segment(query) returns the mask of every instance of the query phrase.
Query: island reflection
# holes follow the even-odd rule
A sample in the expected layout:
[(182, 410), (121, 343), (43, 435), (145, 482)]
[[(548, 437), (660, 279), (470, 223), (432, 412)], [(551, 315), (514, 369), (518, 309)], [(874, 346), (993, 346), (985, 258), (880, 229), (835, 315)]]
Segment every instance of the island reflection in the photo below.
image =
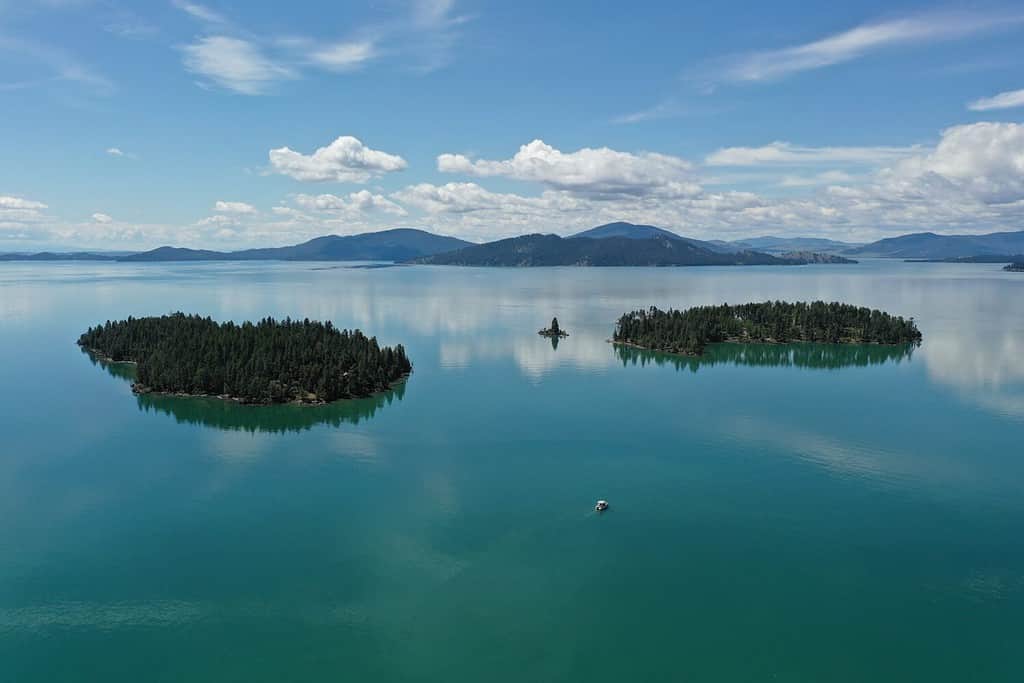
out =
[[(404, 397), (406, 385), (403, 380), (389, 390), (366, 398), (344, 400), (322, 405), (300, 405), (289, 403), (254, 406), (211, 397), (178, 396), (158, 394), (143, 394), (135, 396), (139, 411), (158, 413), (172, 417), (180, 424), (200, 425), (227, 431), (242, 431), (252, 433), (297, 433), (321, 425), (337, 427), (347, 424), (356, 425), (373, 417), (379, 410)], [(135, 380), (135, 366), (130, 363), (111, 363), (87, 353), (93, 364), (103, 368), (114, 377), (130, 381)]]
[(709, 345), (701, 356), (677, 355), (614, 344), (615, 355), (623, 365), (671, 365), (678, 371), (687, 370), (697, 372), (699, 368), (720, 365), (779, 367), (794, 367), (814, 369), (839, 369), (844, 367), (878, 365), (890, 362), (898, 363), (911, 358), (914, 349), (913, 345), (898, 345), (822, 344), (809, 343), (793, 344), (748, 344), (723, 343)]

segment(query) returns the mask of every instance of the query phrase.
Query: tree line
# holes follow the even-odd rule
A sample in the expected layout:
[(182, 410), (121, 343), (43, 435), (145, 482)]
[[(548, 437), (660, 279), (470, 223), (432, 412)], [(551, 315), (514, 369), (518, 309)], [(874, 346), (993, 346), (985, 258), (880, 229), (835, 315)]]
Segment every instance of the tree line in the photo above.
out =
[(360, 331), (335, 328), (331, 322), (265, 318), (256, 323), (219, 323), (208, 317), (178, 313), (157, 317), (130, 318), (88, 328), (77, 343), (112, 360), (137, 362), (137, 390), (193, 394), (226, 395), (246, 402), (272, 403), (296, 400), (316, 402), (367, 396), (386, 389), (413, 369), (402, 345), (382, 348), (374, 337), (367, 337)]
[(671, 354), (620, 344), (614, 346), (616, 356), (624, 366), (669, 365), (680, 371), (687, 370), (694, 373), (701, 369), (723, 365), (769, 367), (794, 367), (824, 370), (834, 370), (855, 366), (862, 367), (892, 363), (899, 363), (912, 357), (914, 345), (794, 343), (788, 344), (720, 344), (706, 348), (702, 355)]
[(876, 309), (823, 301), (793, 303), (776, 301), (738, 305), (699, 306), (685, 310), (663, 310), (653, 307), (624, 314), (618, 321), (612, 341), (673, 353), (700, 354), (708, 344), (725, 341), (782, 343), (793, 342), (904, 344), (921, 342), (921, 334), (913, 320), (891, 315)]

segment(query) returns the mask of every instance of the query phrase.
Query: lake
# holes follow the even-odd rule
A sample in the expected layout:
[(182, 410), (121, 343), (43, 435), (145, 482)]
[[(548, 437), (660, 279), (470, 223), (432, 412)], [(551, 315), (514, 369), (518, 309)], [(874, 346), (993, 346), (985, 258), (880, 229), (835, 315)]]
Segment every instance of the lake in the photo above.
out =
[[(867, 261), (855, 266), (553, 269), (362, 268), (303, 263), (118, 264), (0, 264), (0, 681), (467, 681), (958, 681), (1021, 681), (1024, 669), (1024, 279), (997, 266)], [(129, 367), (97, 365), (73, 343), (85, 328), (98, 322), (179, 310), (239, 321), (272, 315), (329, 320), (405, 346), (416, 369), (404, 385), (383, 396), (320, 407), (244, 407), (218, 400), (132, 395)], [(838, 300), (914, 317), (925, 336), (921, 347), (715, 347), (701, 360), (619, 349), (606, 342), (619, 315), (634, 308), (769, 300)], [(535, 333), (554, 316), (572, 334), (556, 345)], [(612, 502), (608, 513), (592, 511), (599, 497)]]

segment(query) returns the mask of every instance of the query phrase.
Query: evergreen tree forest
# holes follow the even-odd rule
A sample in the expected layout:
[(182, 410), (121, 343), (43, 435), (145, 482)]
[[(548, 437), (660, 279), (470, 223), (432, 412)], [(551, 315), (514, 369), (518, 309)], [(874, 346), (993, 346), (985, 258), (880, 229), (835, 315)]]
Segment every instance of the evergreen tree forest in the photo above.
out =
[(137, 362), (137, 391), (227, 396), (249, 403), (276, 403), (289, 401), (320, 402), (367, 396), (383, 390), (412, 371), (403, 346), (379, 347), (376, 338), (366, 337), (361, 331), (336, 329), (331, 322), (266, 318), (256, 323), (218, 323), (210, 318), (179, 313), (157, 317), (132, 318), (91, 327), (78, 339), (78, 344), (111, 360)]
[(721, 342), (774, 343), (803, 342), (867, 344), (918, 344), (922, 336), (913, 321), (877, 310), (835, 302), (829, 303), (821, 301), (792, 303), (776, 301), (738, 305), (700, 306), (683, 311), (652, 308), (625, 313), (618, 321), (613, 337), (614, 342), (673, 353), (701, 354), (707, 344)]

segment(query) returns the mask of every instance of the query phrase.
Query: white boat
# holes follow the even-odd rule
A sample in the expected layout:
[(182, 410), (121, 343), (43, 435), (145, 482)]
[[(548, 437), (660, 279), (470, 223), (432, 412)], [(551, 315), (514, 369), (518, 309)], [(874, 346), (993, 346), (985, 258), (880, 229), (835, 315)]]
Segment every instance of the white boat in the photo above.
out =
[(595, 511), (601, 512), (607, 510), (609, 506), (608, 502), (605, 500), (598, 500), (595, 507)]

